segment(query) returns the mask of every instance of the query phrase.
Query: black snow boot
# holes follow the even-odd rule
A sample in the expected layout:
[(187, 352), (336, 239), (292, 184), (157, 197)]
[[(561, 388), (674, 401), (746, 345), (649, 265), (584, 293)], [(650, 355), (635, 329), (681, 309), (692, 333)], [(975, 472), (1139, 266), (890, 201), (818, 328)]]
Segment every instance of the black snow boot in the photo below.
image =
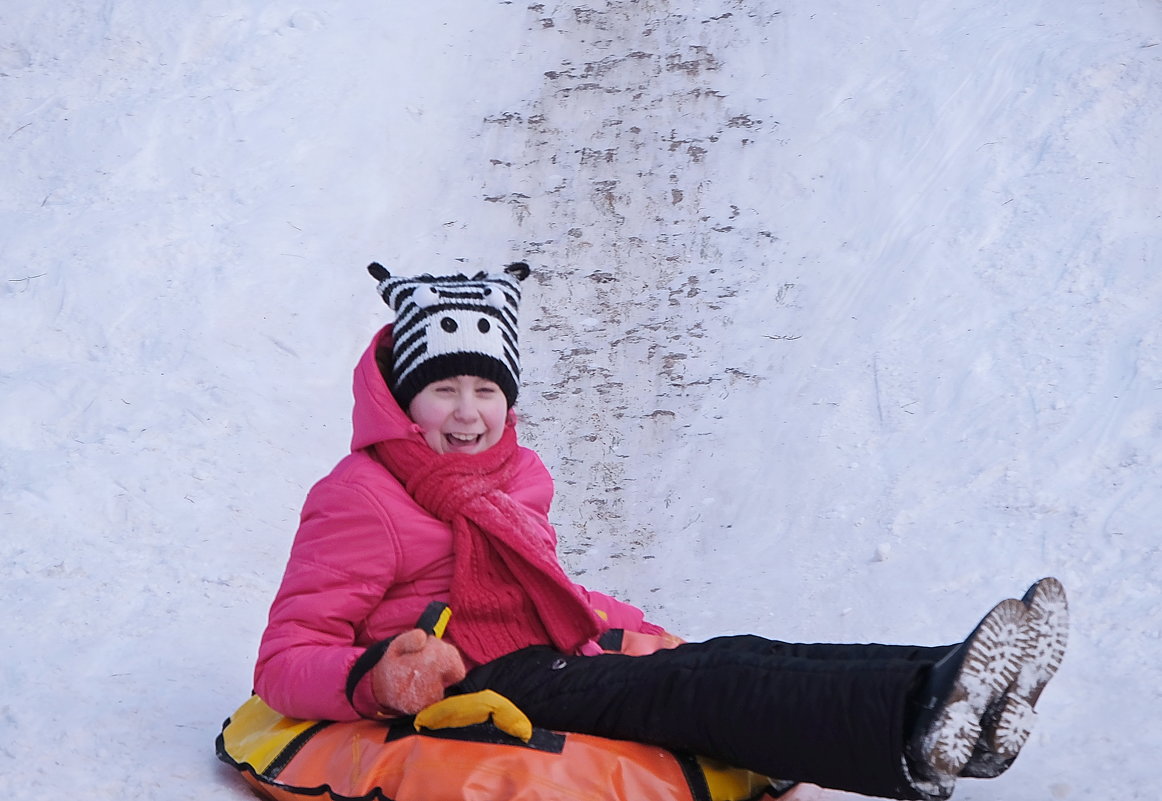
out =
[(998, 705), (1007, 688), (1013, 684), (1026, 655), (1025, 627), (1026, 607), (1020, 600), (1008, 599), (995, 606), (980, 622), (968, 638), (931, 667), (915, 693), (916, 712), (905, 749), (905, 761), (915, 789), (929, 799), (949, 798), (957, 778), (971, 757), (982, 733), (982, 719), (989, 709)]
[(1056, 578), (1048, 577), (1033, 584), (1022, 598), (1027, 610), (1024, 636), (1029, 644), (1025, 658), (1020, 665), (1016, 678), (984, 718), (981, 737), (960, 776), (992, 779), (1007, 770), (1027, 740), (1036, 717), (1035, 706), (1046, 685), (1055, 674), (1063, 659), (1068, 639), (1068, 605), (1064, 588)]

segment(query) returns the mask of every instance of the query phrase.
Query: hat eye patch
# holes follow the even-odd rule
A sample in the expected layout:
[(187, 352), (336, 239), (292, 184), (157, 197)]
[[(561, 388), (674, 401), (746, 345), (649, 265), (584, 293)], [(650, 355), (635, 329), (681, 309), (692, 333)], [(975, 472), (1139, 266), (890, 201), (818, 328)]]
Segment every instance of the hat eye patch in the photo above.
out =
[(416, 289), (411, 298), (412, 302), (418, 307), (422, 309), (435, 305), (441, 301), (441, 295), (439, 290), (433, 286), (425, 286)]
[(441, 318), (440, 325), (443, 330), (449, 333), (453, 333), (457, 331), (459, 327), (459, 325), (457, 321), (451, 317), (445, 317)]
[(477, 327), (479, 331), (483, 334), (487, 334), (491, 328), (491, 324), (487, 318), (481, 317), (477, 322)]
[(507, 301), (504, 292), (499, 291), (495, 291), (493, 287), (485, 287), (483, 290), (483, 302), (497, 309), (503, 309)]

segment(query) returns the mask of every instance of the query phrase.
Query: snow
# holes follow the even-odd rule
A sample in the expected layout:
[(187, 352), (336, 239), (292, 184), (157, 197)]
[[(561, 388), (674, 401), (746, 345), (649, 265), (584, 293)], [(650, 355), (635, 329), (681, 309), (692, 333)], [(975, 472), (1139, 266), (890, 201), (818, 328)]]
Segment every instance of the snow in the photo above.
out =
[(0, 30), (0, 264), (0, 545), (5, 613), (0, 620), (0, 787), (13, 797), (250, 798), (211, 752), (220, 723), (247, 695), (254, 652), (307, 489), (346, 451), (353, 361), (387, 314), (364, 267), (374, 259), (401, 273), (492, 267), (526, 257), (537, 271), (525, 285), (523, 431), (559, 479), (555, 513), (565, 562), (583, 582), (644, 606), (655, 620), (691, 638), (745, 630), (789, 640), (939, 642), (962, 638), (993, 604), (1051, 573), (1070, 590), (1073, 631), (1063, 668), (1038, 705), (1039, 722), (1021, 760), (999, 780), (961, 782), (956, 799), (1153, 799), (1162, 675), (1162, 557), (1152, 527), (1162, 515), (1162, 160), (1162, 7), (1154, 0), (856, 2), (770, 4), (761, 0), (423, 3), (68, 0), (10, 9)]

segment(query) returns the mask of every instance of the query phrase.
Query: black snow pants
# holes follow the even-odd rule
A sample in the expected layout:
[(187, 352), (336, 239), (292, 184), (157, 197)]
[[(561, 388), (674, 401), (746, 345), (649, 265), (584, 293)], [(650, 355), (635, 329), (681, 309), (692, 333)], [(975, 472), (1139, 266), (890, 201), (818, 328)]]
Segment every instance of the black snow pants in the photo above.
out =
[(525, 648), (476, 668), (451, 692), (462, 693), (491, 689), (510, 699), (539, 727), (642, 742), (714, 758), (777, 779), (798, 781), (873, 796), (907, 799), (921, 797), (909, 781), (903, 756), (915, 690), (930, 667), (950, 648), (864, 644), (791, 644), (748, 635), (717, 638), (643, 656), (616, 655), (570, 656), (542, 646)]

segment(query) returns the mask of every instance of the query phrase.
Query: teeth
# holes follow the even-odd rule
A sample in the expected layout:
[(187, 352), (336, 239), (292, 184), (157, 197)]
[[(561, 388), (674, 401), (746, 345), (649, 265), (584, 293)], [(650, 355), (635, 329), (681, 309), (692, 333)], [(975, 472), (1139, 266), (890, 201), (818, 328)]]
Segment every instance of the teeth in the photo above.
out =
[(453, 433), (449, 433), (447, 436), (452, 439), (462, 442), (473, 442), (477, 440), (479, 435)]

